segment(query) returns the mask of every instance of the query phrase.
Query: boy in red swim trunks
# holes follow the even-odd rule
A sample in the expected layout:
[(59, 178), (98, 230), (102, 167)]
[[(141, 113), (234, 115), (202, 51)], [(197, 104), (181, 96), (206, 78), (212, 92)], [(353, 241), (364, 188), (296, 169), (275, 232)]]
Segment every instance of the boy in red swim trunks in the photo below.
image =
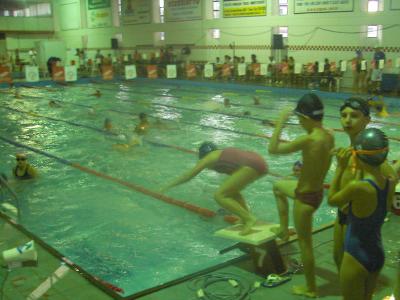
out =
[(230, 175), (220, 186), (214, 195), (216, 202), (222, 207), (230, 211), (239, 217), (243, 223), (243, 226), (240, 234), (245, 235), (251, 233), (251, 227), (256, 224), (256, 219), (254, 215), (250, 213), (241, 192), (247, 185), (262, 177), (267, 174), (268, 168), (266, 163), (260, 155), (254, 152), (246, 151), (235, 148), (226, 148), (222, 150), (217, 149), (216, 145), (210, 142), (204, 142), (199, 149), (199, 161), (194, 168), (181, 176), (161, 190), (163, 192), (173, 187), (186, 182), (192, 179), (204, 169), (210, 169), (220, 173)]
[(280, 219), (280, 227), (274, 230), (282, 239), (287, 239), (288, 233), (288, 208), (287, 197), (295, 199), (294, 204), (294, 222), (298, 238), (307, 286), (293, 286), (293, 294), (302, 295), (308, 297), (317, 297), (317, 291), (315, 279), (315, 269), (312, 242), (312, 229), (313, 215), (320, 205), (323, 197), (323, 185), (325, 176), (329, 168), (331, 161), (331, 155), (330, 153), (334, 146), (334, 139), (332, 134), (322, 127), (323, 112), (324, 114), (323, 105), (319, 97), (315, 94), (306, 94), (298, 101), (297, 106), (294, 112), (298, 117), (300, 124), (307, 132), (307, 134), (299, 137), (293, 141), (286, 143), (280, 142), (280, 136), (285, 123), (292, 112), (288, 110), (283, 111), (277, 123), (268, 148), (269, 153), (274, 154), (284, 154), (301, 151), (302, 155), (303, 166), (298, 181), (293, 183), (281, 186), (277, 198), (277, 202)]

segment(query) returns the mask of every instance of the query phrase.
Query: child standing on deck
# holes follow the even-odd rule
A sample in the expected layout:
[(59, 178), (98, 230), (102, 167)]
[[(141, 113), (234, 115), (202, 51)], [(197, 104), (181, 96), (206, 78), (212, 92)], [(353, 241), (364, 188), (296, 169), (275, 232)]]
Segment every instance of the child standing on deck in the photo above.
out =
[(323, 198), (323, 187), (324, 179), (331, 163), (331, 156), (330, 152), (334, 146), (334, 139), (332, 134), (322, 127), (322, 122), (324, 111), (322, 102), (316, 94), (305, 94), (298, 102), (294, 112), (297, 116), (302, 127), (306, 130), (307, 134), (299, 137), (293, 141), (286, 143), (280, 142), (280, 136), (285, 123), (292, 111), (287, 110), (283, 111), (277, 123), (268, 148), (269, 153), (274, 154), (286, 154), (294, 152), (301, 151), (302, 155), (303, 166), (297, 183), (282, 187), (281, 191), (286, 197), (277, 197), (277, 202), (280, 219), (280, 227), (274, 230), (281, 238), (286, 239), (289, 233), (288, 226), (288, 208), (287, 197), (294, 198), (294, 223), (298, 238), (306, 282), (306, 286), (294, 286), (292, 290), (293, 294), (311, 297), (317, 297), (317, 292), (315, 276), (315, 266), (312, 243), (312, 229), (313, 215), (320, 205)]

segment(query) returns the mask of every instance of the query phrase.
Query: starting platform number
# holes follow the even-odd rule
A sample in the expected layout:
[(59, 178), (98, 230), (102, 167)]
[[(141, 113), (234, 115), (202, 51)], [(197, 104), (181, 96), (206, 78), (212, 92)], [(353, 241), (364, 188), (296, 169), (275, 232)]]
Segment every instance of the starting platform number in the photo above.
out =
[(400, 194), (398, 194), (396, 193), (394, 197), (393, 203), (393, 207), (396, 209), (400, 210)]

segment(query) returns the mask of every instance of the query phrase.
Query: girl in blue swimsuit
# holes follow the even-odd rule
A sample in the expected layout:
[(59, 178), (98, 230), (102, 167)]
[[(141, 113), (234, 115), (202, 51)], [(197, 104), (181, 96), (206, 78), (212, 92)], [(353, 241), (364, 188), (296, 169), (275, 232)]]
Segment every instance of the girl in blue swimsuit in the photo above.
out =
[[(345, 238), (343, 258), (339, 273), (342, 292), (345, 300), (364, 300), (371, 299), (379, 273), (384, 263), (384, 254), (381, 236), (381, 227), (384, 221), (387, 211), (391, 207), (396, 182), (396, 178), (388, 178), (384, 176), (381, 166), (386, 159), (389, 150), (387, 138), (383, 132), (375, 128), (370, 128), (361, 132), (356, 138), (353, 151), (345, 149), (338, 151), (337, 156), (338, 163), (335, 176), (331, 185), (328, 198), (328, 204), (342, 208), (348, 207), (348, 225)], [(363, 180), (353, 180), (340, 190), (339, 189), (341, 178), (351, 155), (356, 156), (354, 168), (362, 169)]]

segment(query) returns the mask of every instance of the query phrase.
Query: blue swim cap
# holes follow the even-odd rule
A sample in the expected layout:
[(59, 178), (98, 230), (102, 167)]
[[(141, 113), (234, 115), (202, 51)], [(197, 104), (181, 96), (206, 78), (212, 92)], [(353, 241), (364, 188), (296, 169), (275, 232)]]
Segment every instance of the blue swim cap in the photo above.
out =
[(214, 143), (210, 142), (204, 142), (200, 145), (199, 150), (199, 159), (201, 159), (211, 152), (215, 150), (217, 150), (217, 146)]
[(379, 166), (385, 161), (389, 151), (389, 146), (388, 139), (384, 132), (376, 128), (368, 128), (359, 133), (355, 139), (354, 148), (356, 152), (357, 157), (362, 161), (370, 165), (375, 166)]

